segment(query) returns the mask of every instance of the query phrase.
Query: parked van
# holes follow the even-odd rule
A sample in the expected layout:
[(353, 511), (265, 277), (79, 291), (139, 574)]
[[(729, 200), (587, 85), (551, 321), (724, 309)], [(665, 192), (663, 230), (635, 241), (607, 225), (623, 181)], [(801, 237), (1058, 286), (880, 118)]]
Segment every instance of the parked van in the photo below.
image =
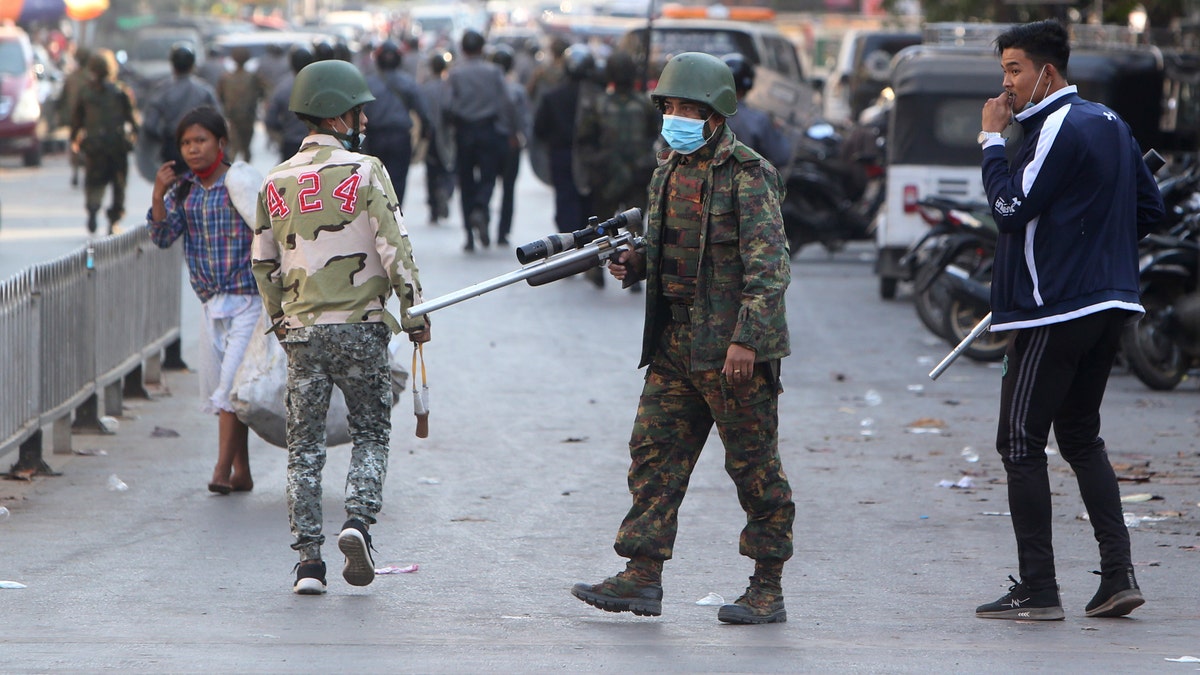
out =
[(24, 30), (14, 26), (0, 26), (0, 154), (21, 154), (24, 166), (36, 166), (41, 165), (43, 140), (49, 135), (48, 125), (42, 119), (42, 103), (39, 99), (40, 86), (37, 65), (32, 44)]
[(825, 82), (823, 94), (824, 116), (827, 121), (837, 124), (855, 123), (862, 112), (876, 100), (883, 89), (889, 85), (891, 62), (894, 55), (904, 48), (922, 43), (922, 35), (918, 32), (882, 31), (850, 31), (844, 37), (835, 67)]

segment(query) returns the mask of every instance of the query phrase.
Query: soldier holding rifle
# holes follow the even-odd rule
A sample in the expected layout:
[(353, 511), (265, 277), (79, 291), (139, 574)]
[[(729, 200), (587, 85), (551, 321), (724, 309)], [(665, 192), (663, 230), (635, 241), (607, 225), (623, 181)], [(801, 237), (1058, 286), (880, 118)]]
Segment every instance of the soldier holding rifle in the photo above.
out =
[(627, 285), (645, 278), (648, 292), (641, 364), (649, 367), (630, 443), (629, 486), (634, 502), (618, 531), (614, 550), (628, 561), (625, 570), (597, 584), (575, 584), (572, 594), (599, 609), (650, 616), (661, 615), (663, 562), (672, 557), (678, 513), (692, 470), (715, 422), (725, 448), (725, 464), (748, 520), (740, 539), (740, 552), (756, 561), (748, 590), (734, 603), (719, 608), (718, 620), (745, 625), (786, 621), (781, 582), (783, 563), (791, 557), (794, 504), (778, 451), (779, 363), (790, 352), (784, 298), (790, 279), (789, 255), (780, 212), (783, 184), (774, 166), (734, 138), (724, 121), (738, 111), (732, 72), (719, 58), (701, 53), (682, 53), (668, 62), (651, 97), (663, 113), (663, 136), (671, 147), (662, 153), (651, 183), (645, 251), (623, 250), (609, 272)]

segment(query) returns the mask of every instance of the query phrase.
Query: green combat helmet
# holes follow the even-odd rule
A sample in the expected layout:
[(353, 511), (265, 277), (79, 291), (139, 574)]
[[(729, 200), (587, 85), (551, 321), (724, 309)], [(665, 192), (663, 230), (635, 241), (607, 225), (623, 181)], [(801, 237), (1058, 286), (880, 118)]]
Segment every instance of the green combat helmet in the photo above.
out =
[(661, 99), (669, 97), (685, 99), (705, 104), (724, 117), (731, 117), (737, 113), (737, 98), (731, 70), (721, 59), (706, 53), (686, 52), (674, 56), (665, 66), (651, 95), (656, 104), (661, 107)]
[(324, 119), (337, 117), (356, 107), (374, 100), (364, 77), (355, 65), (339, 60), (327, 60), (312, 63), (302, 68), (296, 76), (289, 101), (289, 110), (319, 119)]

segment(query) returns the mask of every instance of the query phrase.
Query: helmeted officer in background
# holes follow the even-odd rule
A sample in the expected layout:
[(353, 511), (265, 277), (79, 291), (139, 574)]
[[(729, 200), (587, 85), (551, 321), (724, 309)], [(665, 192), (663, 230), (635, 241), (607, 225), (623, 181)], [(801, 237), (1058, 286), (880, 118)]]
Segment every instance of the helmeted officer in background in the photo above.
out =
[[(462, 60), (456, 62), (449, 72), (448, 79), (451, 91), (451, 103), (448, 112), (456, 130), (456, 168), (466, 235), (465, 251), (473, 251), (475, 237), (485, 247), (490, 244), (489, 227), (489, 206), (493, 190), (509, 147), (518, 143), (515, 133), (517, 122), (500, 67), (482, 57), (486, 39), (477, 31), (467, 30), (461, 39)], [(506, 137), (507, 130), (514, 131)]]
[[(300, 555), (293, 592), (306, 595), (325, 593), (321, 474), (326, 461), (326, 417), (333, 385), (343, 392), (349, 412), (352, 448), (344, 505), (347, 518), (338, 536), (338, 547), (346, 558), (342, 576), (353, 586), (368, 586), (376, 577), (369, 531), (380, 511), (388, 460), (392, 396), (387, 352), (390, 335), (403, 329), (414, 343), (429, 341), (428, 319), (408, 317), (407, 310), (422, 300), (418, 271), (390, 178), (378, 159), (358, 152), (368, 121), (363, 107), (374, 99), (363, 76), (354, 65), (337, 59), (312, 63), (297, 74), (289, 106), (312, 130), (295, 155), (269, 172), (260, 191), (252, 251), (252, 267), (271, 326), (287, 353), (287, 494), (294, 548)], [(398, 295), (401, 313), (399, 320), (385, 306), (391, 293)]]
[(602, 92), (594, 80), (595, 60), (587, 44), (574, 44), (562, 54), (566, 79), (545, 93), (536, 109), (533, 126), (535, 137), (548, 148), (550, 169), (555, 195), (555, 222), (559, 232), (568, 233), (586, 226), (588, 217), (592, 214), (589, 199), (590, 187), (586, 169), (575, 153), (576, 129), (580, 108), (585, 109)]
[(365, 145), (366, 152), (379, 158), (390, 175), (399, 205), (403, 207), (408, 171), (412, 160), (414, 119), (415, 114), (421, 135), (430, 133), (430, 117), (415, 80), (400, 68), (402, 61), (401, 49), (395, 42), (386, 41), (378, 49), (375, 56), (377, 72), (367, 77), (367, 83), (376, 100), (367, 104), (366, 111), (371, 121), (371, 134)]
[(302, 46), (294, 46), (288, 56), (292, 72), (277, 84), (270, 95), (264, 116), (264, 125), (277, 142), (281, 161), (285, 161), (293, 155), (308, 134), (308, 128), (288, 108), (295, 75), (306, 66), (314, 61), (314, 56), (311, 50)]
[(176, 173), (181, 175), (187, 169), (175, 140), (176, 129), (183, 116), (195, 108), (208, 105), (223, 114), (223, 110), (214, 90), (208, 83), (192, 74), (196, 60), (195, 53), (186, 45), (174, 45), (169, 54), (174, 76), (151, 94), (143, 113), (143, 132), (151, 139), (161, 144), (160, 157), (162, 161), (175, 161)]
[(779, 169), (786, 167), (790, 160), (792, 149), (791, 143), (767, 112), (754, 108), (744, 100), (748, 92), (753, 88), (755, 80), (755, 68), (742, 54), (734, 53), (721, 58), (731, 70), (734, 79), (738, 102), (738, 114), (726, 122), (739, 141), (745, 144), (759, 153)]
[(645, 251), (623, 250), (609, 272), (624, 283), (646, 280), (646, 312), (640, 365), (648, 368), (629, 445), (632, 462), (627, 477), (633, 503), (618, 530), (614, 551), (628, 559), (625, 570), (597, 584), (576, 583), (572, 595), (602, 610), (652, 616), (661, 614), (663, 562), (672, 557), (680, 509), (691, 473), (715, 423), (725, 448), (725, 466), (746, 516), (738, 551), (756, 562), (746, 593), (718, 611), (720, 622), (752, 624), (786, 622), (781, 580), (784, 563), (793, 554), (792, 531), (795, 508), (778, 449), (779, 361), (790, 352), (784, 297), (790, 281), (790, 260), (780, 207), (784, 187), (776, 168), (736, 138), (724, 122), (739, 112), (731, 71), (718, 57), (690, 51), (673, 57), (664, 68), (651, 97), (663, 113), (662, 135), (670, 147), (662, 152), (650, 184)]

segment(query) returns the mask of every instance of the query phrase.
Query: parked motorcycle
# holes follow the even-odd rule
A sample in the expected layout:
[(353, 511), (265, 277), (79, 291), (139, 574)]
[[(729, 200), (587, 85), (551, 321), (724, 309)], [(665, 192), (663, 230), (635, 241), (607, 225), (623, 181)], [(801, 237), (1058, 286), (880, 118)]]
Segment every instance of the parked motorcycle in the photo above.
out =
[(882, 135), (876, 134), (865, 152), (844, 156), (841, 137), (827, 122), (810, 126), (797, 141), (793, 159), (784, 171), (787, 192), (781, 209), (791, 254), (795, 256), (808, 244), (819, 243), (832, 253), (841, 250), (848, 241), (868, 240), (874, 237), (873, 220), (886, 196), (882, 183), (884, 176), (883, 164)]
[(1121, 346), (1130, 370), (1147, 386), (1156, 390), (1171, 390), (1179, 384), (1191, 369), (1200, 366), (1200, 287), (1198, 266), (1200, 252), (1200, 194), (1193, 194), (1191, 200), (1192, 211), (1166, 234), (1149, 234), (1140, 244), (1140, 261), (1139, 265), (1141, 300), (1145, 313), (1141, 320), (1124, 328)]
[(983, 268), (990, 270), (990, 260), (994, 256), (997, 236), (988, 206), (982, 203), (964, 202), (944, 197), (928, 197), (918, 203), (919, 212), (923, 220), (930, 226), (926, 233), (909, 248), (901, 258), (899, 264), (913, 281), (914, 307), (922, 323), (934, 334), (947, 340), (952, 340), (952, 334), (946, 329), (946, 313), (951, 305), (950, 288), (954, 282), (945, 275), (950, 265), (982, 280)]

